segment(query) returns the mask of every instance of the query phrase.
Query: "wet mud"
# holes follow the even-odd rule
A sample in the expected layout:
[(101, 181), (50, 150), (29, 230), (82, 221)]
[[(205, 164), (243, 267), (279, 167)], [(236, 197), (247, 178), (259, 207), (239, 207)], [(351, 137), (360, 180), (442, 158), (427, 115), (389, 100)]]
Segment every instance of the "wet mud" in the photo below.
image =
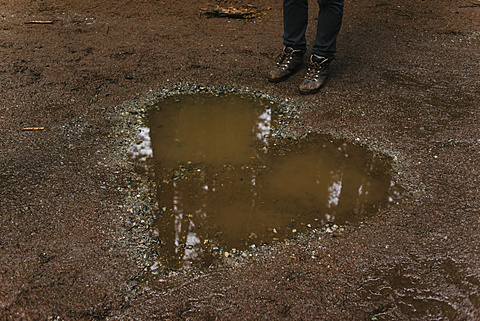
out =
[[(224, 320), (229, 319), (308, 320), (480, 320), (479, 212), (480, 86), (478, 71), (480, 40), (480, 10), (475, 1), (348, 1), (330, 81), (317, 95), (301, 96), (297, 88), (305, 70), (278, 84), (267, 83), (265, 75), (281, 49), (282, 17), (281, 2), (259, 0), (252, 3), (261, 15), (254, 19), (210, 18), (201, 13), (212, 4), (207, 1), (130, 1), (82, 0), (54, 1), (8, 0), (0, 3), (0, 290), (0, 319), (10, 320)], [(155, 221), (162, 207), (156, 205), (155, 184), (138, 174), (139, 169), (128, 151), (141, 132), (144, 114), (160, 101), (177, 94), (207, 92), (251, 93), (279, 104), (282, 128), (276, 139), (300, 141), (322, 135), (390, 159), (392, 179), (406, 191), (396, 205), (384, 206), (357, 223), (307, 230), (294, 238), (250, 249), (245, 258), (240, 251), (223, 255), (215, 269), (158, 271), (155, 284), (142, 282), (158, 256)], [(313, 2), (307, 35), (310, 44), (314, 33), (316, 6)], [(222, 6), (242, 7), (249, 3), (242, 0), (218, 2)], [(272, 151), (271, 170), (284, 163)], [(252, 174), (246, 170), (243, 181)]]

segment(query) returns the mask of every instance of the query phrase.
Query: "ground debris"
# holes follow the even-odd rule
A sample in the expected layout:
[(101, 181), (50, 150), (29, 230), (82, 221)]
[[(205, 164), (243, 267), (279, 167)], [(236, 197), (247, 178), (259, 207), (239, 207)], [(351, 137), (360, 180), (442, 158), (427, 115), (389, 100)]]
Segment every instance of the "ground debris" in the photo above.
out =
[(25, 21), (24, 24), (52, 24), (55, 22), (51, 20), (33, 20), (31, 21)]
[(474, 0), (476, 1), (471, 1), (470, 5), (465, 5), (458, 7), (461, 8), (477, 7), (480, 7), (480, 1), (478, 0)]
[(44, 127), (25, 127), (20, 129), (23, 131), (36, 131), (43, 130), (46, 128)]
[(225, 18), (246, 19), (251, 19), (259, 17), (261, 13), (255, 6), (248, 4), (239, 8), (231, 7), (222, 7), (218, 5), (212, 8), (205, 9), (205, 8), (200, 11), (204, 14), (210, 17), (221, 17)]

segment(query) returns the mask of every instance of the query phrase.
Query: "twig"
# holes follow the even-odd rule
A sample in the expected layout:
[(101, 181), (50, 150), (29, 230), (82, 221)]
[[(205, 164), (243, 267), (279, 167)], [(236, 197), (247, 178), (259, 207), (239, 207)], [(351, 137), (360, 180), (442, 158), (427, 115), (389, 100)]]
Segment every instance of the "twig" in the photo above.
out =
[(472, 3), (471, 5), (467, 5), (461, 6), (458, 8), (463, 8), (476, 7), (480, 7), (480, 3), (478, 3), (472, 2)]
[(247, 5), (246, 7), (240, 8), (236, 8), (232, 7), (224, 8), (217, 5), (215, 8), (207, 9), (203, 9), (201, 10), (205, 15), (213, 17), (221, 17), (241, 19), (251, 19), (259, 17), (261, 14), (255, 7), (251, 5)]
[(23, 22), (26, 24), (53, 24), (53, 21), (47, 20), (35, 20), (33, 21), (29, 21)]
[(480, 7), (480, 1), (478, 0), (473, 0), (475, 1), (471, 1), (470, 4), (471, 5), (465, 5), (459, 6), (459, 8), (463, 8), (476, 7)]
[(46, 128), (42, 127), (27, 127), (20, 129), (23, 131), (34, 131), (43, 130)]
[(413, 19), (412, 15), (411, 15), (408, 13), (400, 9), (390, 8), (389, 10), (396, 12), (394, 13), (400, 16), (409, 17), (407, 18)]

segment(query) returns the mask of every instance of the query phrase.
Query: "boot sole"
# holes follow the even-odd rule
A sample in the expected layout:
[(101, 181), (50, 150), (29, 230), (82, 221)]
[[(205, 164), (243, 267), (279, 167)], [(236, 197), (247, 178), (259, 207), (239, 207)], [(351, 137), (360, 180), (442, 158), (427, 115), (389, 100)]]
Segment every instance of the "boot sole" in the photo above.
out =
[(324, 86), (324, 84), (318, 88), (317, 89), (308, 91), (299, 89), (299, 91), (302, 95), (306, 95), (318, 93)]
[(281, 78), (276, 79), (268, 78), (267, 76), (267, 81), (271, 82), (272, 83), (278, 83), (286, 80), (295, 74), (300, 70), (302, 69), (303, 65), (301, 66), (285, 76)]
[(322, 88), (324, 88), (328, 80), (328, 77), (319, 88), (313, 90), (307, 91), (308, 90), (303, 90), (299, 88), (299, 92), (303, 95), (306, 95), (318, 93)]

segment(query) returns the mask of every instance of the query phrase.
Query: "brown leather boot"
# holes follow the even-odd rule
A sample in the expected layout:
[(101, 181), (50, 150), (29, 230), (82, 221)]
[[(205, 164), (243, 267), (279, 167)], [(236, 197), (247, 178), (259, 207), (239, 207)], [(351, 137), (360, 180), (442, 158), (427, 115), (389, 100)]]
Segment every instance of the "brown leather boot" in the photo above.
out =
[(309, 65), (307, 72), (303, 81), (299, 86), (300, 93), (305, 94), (312, 94), (318, 92), (325, 84), (329, 76), (329, 66), (332, 59), (327, 58), (313, 54), (312, 54), (310, 58)]
[(269, 72), (267, 78), (270, 82), (274, 82), (276, 83), (285, 80), (301, 68), (303, 64), (303, 59), (304, 53), (300, 50), (295, 50), (290, 47), (285, 47), (281, 55), (279, 55), (278, 60), (276, 67)]

